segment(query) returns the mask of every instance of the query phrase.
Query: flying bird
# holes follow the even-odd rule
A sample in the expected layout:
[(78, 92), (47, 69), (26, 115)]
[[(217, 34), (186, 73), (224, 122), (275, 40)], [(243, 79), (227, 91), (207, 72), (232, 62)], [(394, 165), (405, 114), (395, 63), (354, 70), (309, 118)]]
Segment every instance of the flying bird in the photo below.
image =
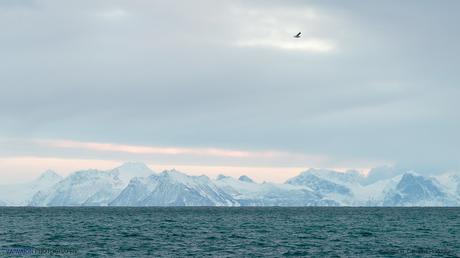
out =
[(301, 36), (301, 32), (300, 32), (293, 37), (295, 38), (300, 38)]

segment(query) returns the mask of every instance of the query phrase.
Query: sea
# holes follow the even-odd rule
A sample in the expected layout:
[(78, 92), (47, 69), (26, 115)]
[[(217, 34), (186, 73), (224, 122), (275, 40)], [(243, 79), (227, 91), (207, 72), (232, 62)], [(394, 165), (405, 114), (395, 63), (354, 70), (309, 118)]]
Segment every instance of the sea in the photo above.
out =
[(352, 207), (196, 207), (66, 207), (44, 208), (22, 207), (0, 207), (0, 256), (71, 257), (206, 257), (404, 257), (460, 257), (460, 208), (382, 208)]

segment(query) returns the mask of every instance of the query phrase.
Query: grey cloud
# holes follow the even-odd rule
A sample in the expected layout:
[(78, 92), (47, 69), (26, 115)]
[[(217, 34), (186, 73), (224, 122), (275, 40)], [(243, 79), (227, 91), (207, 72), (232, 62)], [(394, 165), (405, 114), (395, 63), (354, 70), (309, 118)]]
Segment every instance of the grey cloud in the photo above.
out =
[[(328, 155), (336, 159), (337, 164), (345, 164), (349, 160), (383, 160), (417, 166), (459, 166), (460, 123), (458, 98), (460, 94), (457, 86), (460, 74), (456, 70), (459, 61), (456, 2), (439, 3), (407, 1), (403, 3), (392, 1), (369, 4), (356, 1), (250, 1), (215, 2), (211, 1), (81, 1), (72, 4), (59, 1), (39, 1), (33, 7), (0, 5), (0, 69), (0, 102), (1, 136), (17, 138), (59, 138), (90, 141), (171, 146), (207, 146), (254, 150), (273, 149)], [(334, 43), (336, 49), (330, 53), (309, 53), (270, 48), (240, 48), (231, 43), (250, 36), (263, 37), (283, 33), (290, 37), (299, 30), (306, 31), (306, 38), (324, 38)], [(316, 18), (302, 18), (303, 11), (316, 13)], [(283, 29), (278, 23), (293, 27)]]

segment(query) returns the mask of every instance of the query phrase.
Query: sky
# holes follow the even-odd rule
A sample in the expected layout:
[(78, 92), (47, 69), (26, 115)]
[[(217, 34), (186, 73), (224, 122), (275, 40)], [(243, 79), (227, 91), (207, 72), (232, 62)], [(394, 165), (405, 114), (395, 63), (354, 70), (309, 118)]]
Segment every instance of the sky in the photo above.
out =
[[(371, 168), (384, 165), (397, 166), (424, 171), (438, 171), (460, 168), (460, 85), (459, 1), (282, 1), (142, 0), (116, 1), (2, 0), (0, 4), (0, 162), (1, 182), (24, 181), (50, 167), (64, 174), (78, 169), (91, 168), (109, 169), (125, 161), (143, 161), (158, 171), (174, 167), (193, 174), (246, 174), (258, 180), (282, 181), (308, 168), (355, 169), (365, 172)], [(300, 31), (303, 37), (297, 39), (292, 37)]]

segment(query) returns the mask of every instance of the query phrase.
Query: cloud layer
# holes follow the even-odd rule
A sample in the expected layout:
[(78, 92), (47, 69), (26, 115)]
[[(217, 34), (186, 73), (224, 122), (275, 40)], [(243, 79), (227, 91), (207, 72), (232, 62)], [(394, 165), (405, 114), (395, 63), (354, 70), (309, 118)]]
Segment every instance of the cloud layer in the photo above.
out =
[[(294, 153), (307, 156), (327, 157), (327, 162), (316, 163), (306, 158), (292, 166), (363, 167), (387, 163), (426, 168), (458, 168), (460, 161), (459, 73), (457, 68), (459, 63), (458, 2), (448, 1), (441, 4), (430, 1), (387, 1), (373, 4), (360, 1), (220, 1), (80, 1), (73, 3), (52, 0), (30, 1), (1, 1), (0, 6), (0, 119), (1, 156), (5, 157), (25, 155), (39, 156), (46, 152), (37, 147), (23, 148), (12, 138), (29, 142), (42, 139), (109, 144), (117, 146), (158, 146), (169, 149), (204, 150), (237, 150), (242, 153)], [(71, 152), (51, 152), (57, 157), (83, 158), (88, 153), (80, 148)], [(213, 155), (200, 159), (201, 163), (218, 164)], [(290, 158), (269, 162), (274, 166), (286, 166)], [(258, 165), (262, 160), (255, 158), (245, 164)], [(301, 40), (291, 37), (302, 30)], [(185, 158), (179, 163), (187, 163), (191, 158)], [(229, 165), (227, 160), (220, 165)]]

